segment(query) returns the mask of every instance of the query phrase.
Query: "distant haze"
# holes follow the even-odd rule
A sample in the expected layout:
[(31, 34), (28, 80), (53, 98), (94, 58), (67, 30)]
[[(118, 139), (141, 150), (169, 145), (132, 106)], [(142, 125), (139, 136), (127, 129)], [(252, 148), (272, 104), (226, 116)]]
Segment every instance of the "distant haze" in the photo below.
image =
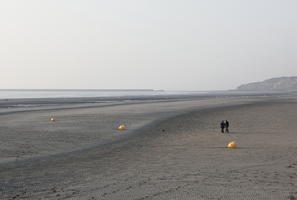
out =
[(203, 0), (110, 0), (106, 1), (94, 0), (2, 0), (0, 4), (0, 67), (1, 71), (0, 88), (29, 88), (108, 89), (144, 89), (148, 88), (157, 89), (184, 90), (215, 90), (232, 89), (243, 83), (258, 81), (273, 77), (297, 75), (297, 21), (297, 0)]

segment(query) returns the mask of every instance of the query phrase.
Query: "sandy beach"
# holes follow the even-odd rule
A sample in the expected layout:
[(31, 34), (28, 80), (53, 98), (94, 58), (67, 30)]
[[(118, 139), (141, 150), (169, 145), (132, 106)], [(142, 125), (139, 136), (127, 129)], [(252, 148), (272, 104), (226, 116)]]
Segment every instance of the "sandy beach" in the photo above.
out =
[[(0, 199), (98, 199), (102, 200), (199, 199), (297, 199), (297, 131), (297, 96), (266, 96), (250, 96), (225, 96), (201, 98), (181, 98), (145, 99), (109, 101), (82, 100), (49, 100), (41, 105), (40, 100), (32, 104), (32, 100), (20, 101), (16, 105), (32, 105), (7, 108), (17, 103), (9, 101), (0, 101)], [(231, 122), (230, 134), (220, 134), (219, 121), (227, 119)], [(225, 148), (229, 141), (237, 141), (238, 149), (229, 149)], [(122, 123), (129, 128), (125, 131), (119, 131), (115, 128)], [(49, 122), (50, 117), (57, 117), (57, 122)]]

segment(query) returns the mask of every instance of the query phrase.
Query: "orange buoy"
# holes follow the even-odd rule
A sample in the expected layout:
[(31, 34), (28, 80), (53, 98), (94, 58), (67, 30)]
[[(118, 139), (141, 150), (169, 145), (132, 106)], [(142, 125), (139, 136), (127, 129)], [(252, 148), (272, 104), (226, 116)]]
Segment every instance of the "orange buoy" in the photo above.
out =
[(227, 146), (227, 148), (237, 148), (237, 145), (235, 141), (230, 142)]
[(119, 130), (126, 130), (126, 126), (125, 125), (121, 125), (116, 129)]

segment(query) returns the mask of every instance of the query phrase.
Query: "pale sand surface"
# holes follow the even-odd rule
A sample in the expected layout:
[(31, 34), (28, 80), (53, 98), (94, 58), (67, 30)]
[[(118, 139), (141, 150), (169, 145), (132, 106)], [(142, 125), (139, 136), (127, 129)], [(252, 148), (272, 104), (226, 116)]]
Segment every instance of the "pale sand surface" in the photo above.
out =
[[(19, 112), (0, 115), (1, 126), (0, 133), (1, 138), (0, 155), (0, 182), (2, 199), (123, 199), (252, 199), (294, 199), (297, 194), (297, 103), (296, 98), (249, 98), (232, 97), (215, 99), (144, 103), (90, 108), (62, 109), (50, 111)], [(220, 134), (217, 124), (224, 119), (231, 121), (231, 134)], [(116, 131), (115, 126), (122, 123), (127, 124), (130, 130), (123, 132)], [(234, 139), (238, 144), (239, 149), (225, 149), (226, 144)], [(49, 123), (48, 119), (52, 114), (60, 119), (55, 123)]]
[[(197, 109), (227, 104), (236, 104), (246, 102), (246, 99), (238, 98), (219, 98), (191, 100), (155, 101), (149, 101), (123, 102), (95, 103), (91, 104), (87, 103), (73, 105), (68, 103), (54, 106), (51, 104), (48, 106), (35, 106), (31, 109), (26, 107), (7, 109), (0, 109), (0, 163), (11, 161), (18, 161), (23, 158), (53, 154), (70, 151), (77, 150), (95, 145), (104, 144), (123, 137), (141, 127), (150, 123)], [(120, 124), (125, 124), (129, 129), (124, 132), (115, 130)], [(48, 122), (52, 116), (58, 119), (55, 123)], [(250, 99), (250, 101), (255, 101), (258, 99)], [(21, 102), (16, 105), (23, 105)]]

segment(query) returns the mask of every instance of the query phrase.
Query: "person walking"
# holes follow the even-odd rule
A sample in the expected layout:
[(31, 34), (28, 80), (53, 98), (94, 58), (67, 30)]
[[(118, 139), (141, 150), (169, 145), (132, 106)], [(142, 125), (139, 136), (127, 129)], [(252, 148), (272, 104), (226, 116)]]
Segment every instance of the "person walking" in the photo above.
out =
[(229, 124), (230, 126), (228, 119), (227, 121), (226, 119), (225, 124), (226, 133), (229, 133)]
[(225, 122), (223, 120), (220, 125), (221, 129), (221, 132), (224, 133), (225, 126)]

